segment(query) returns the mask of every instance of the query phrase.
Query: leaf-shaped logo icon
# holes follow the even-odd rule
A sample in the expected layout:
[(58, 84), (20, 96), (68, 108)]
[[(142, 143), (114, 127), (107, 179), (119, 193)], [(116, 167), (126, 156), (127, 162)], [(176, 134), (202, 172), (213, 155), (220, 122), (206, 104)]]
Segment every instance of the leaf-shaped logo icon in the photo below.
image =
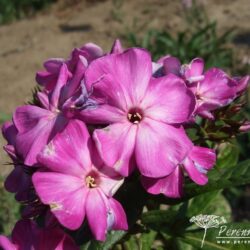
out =
[(227, 222), (225, 218), (223, 216), (211, 215), (207, 215), (199, 214), (201, 215), (193, 216), (190, 220), (190, 222), (194, 223), (199, 227), (204, 229), (204, 233), (201, 245), (201, 249), (203, 247), (206, 236), (207, 230), (209, 228), (218, 228), (220, 224), (223, 224)]

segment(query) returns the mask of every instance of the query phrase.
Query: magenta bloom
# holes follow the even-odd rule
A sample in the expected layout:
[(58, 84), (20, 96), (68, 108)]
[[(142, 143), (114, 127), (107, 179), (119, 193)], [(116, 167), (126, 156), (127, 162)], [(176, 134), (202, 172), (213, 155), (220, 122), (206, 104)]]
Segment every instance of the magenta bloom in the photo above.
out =
[[(180, 78), (172, 74), (164, 77), (156, 78), (152, 78), (152, 63), (151, 58), (148, 52), (142, 49), (130, 49), (122, 53), (107, 55), (92, 62), (86, 71), (85, 78), (87, 89), (93, 88), (93, 92), (91, 96), (98, 104), (97, 108), (92, 110), (83, 110), (81, 114), (86, 123), (112, 124), (103, 129), (96, 129), (93, 136), (100, 154), (106, 165), (113, 168), (124, 176), (127, 176), (133, 169), (136, 163), (141, 173), (146, 176), (153, 177), (161, 177), (171, 173), (175, 168), (178, 163), (182, 162), (187, 153), (192, 146), (184, 131), (180, 124), (188, 120), (194, 109), (195, 105), (195, 99), (191, 91), (186, 88), (184, 81)], [(97, 82), (93, 87), (93, 82)]]
[(188, 175), (196, 184), (200, 185), (204, 185), (209, 181), (206, 175), (207, 171), (211, 169), (214, 165), (216, 160), (216, 155), (214, 150), (207, 148), (194, 146), (190, 152), (183, 162), (179, 164), (171, 174), (166, 176), (162, 178), (156, 178), (142, 177), (142, 183), (144, 187), (149, 193), (154, 194), (159, 194), (161, 193), (168, 197), (177, 198), (181, 197), (183, 193), (184, 176), (183, 171), (184, 169)]
[(249, 80), (249, 76), (241, 78), (231, 78), (223, 71), (217, 68), (212, 68), (208, 70), (204, 73), (204, 62), (202, 59), (198, 58), (193, 59), (190, 64), (186, 65), (182, 65), (178, 59), (174, 57), (168, 57), (163, 61), (164, 67), (164, 74), (168, 75), (169, 73), (173, 73), (183, 78), (186, 82), (187, 86), (192, 90), (196, 97), (197, 102), (196, 107), (194, 114), (196, 114), (209, 119), (214, 119), (213, 114), (210, 112), (221, 107), (227, 105), (246, 90)]
[(203, 73), (204, 69), (204, 61), (200, 58), (196, 58), (191, 61), (190, 64), (186, 64), (182, 65), (178, 59), (174, 57), (169, 57), (164, 60), (164, 69), (166, 74), (171, 73), (177, 74), (185, 79), (189, 84), (201, 81), (205, 78)]
[(221, 70), (216, 68), (212, 68), (207, 71), (204, 75), (204, 80), (196, 84), (193, 88), (193, 90), (197, 99), (197, 104), (196, 108), (195, 113), (206, 118), (213, 119), (212, 111), (221, 107), (228, 105), (236, 96), (234, 84), (230, 78), (226, 74), (226, 73)]
[(13, 119), (14, 124), (18, 132), (16, 139), (16, 148), (17, 152), (24, 160), (25, 165), (31, 166), (38, 163), (36, 159), (37, 155), (48, 142), (59, 132), (65, 127), (68, 121), (67, 116), (66, 118), (62, 111), (62, 107), (64, 100), (62, 90), (66, 85), (68, 81), (69, 73), (67, 68), (64, 63), (61, 68), (57, 83), (54, 89), (48, 95), (42, 92), (40, 92), (38, 96), (42, 102), (41, 107), (36, 106), (32, 105), (25, 105), (17, 108), (14, 114)]
[(31, 250), (29, 249), (36, 250), (79, 250), (79, 247), (77, 247), (73, 240), (58, 227), (44, 228), (44, 229), (37, 227), (33, 221), (27, 220), (22, 220), (17, 222), (13, 230), (12, 234), (10, 238), (0, 235), (0, 248), (6, 250)]
[(13, 162), (14, 168), (11, 172), (7, 177), (4, 183), (5, 188), (8, 192), (15, 193), (15, 197), (17, 201), (21, 202), (26, 205), (22, 211), (22, 217), (29, 218), (34, 217), (45, 211), (47, 209), (39, 200), (37, 196), (34, 191), (33, 183), (31, 178), (33, 173), (38, 170), (38, 167), (33, 167), (25, 165), (22, 158), (16, 153), (15, 147), (16, 141), (17, 131), (15, 127), (12, 122), (5, 122), (2, 128), (2, 133), (8, 144), (4, 146), (5, 151), (9, 154)]
[(28, 174), (33, 172), (32, 169), (27, 170), (27, 168), (23, 163), (23, 159), (18, 156), (15, 149), (17, 131), (15, 127), (12, 122), (5, 122), (2, 127), (2, 133), (8, 144), (4, 146), (5, 151), (8, 153), (11, 158), (13, 162), (14, 167), (13, 171), (9, 174), (5, 181), (5, 186), (6, 190), (12, 193), (16, 193), (16, 194), (15, 198), (19, 201), (25, 201), (29, 200), (30, 196), (32, 183), (31, 178), (31, 174)]
[(16, 162), (19, 161), (18, 156), (17, 156), (15, 148), (16, 138), (18, 132), (16, 128), (13, 124), (12, 122), (6, 121), (2, 126), (2, 134), (6, 141), (7, 141), (7, 145), (6, 145), (3, 147), (6, 152), (10, 157), (12, 160)]
[(45, 71), (41, 71), (37, 72), (36, 79), (39, 84), (43, 86), (48, 90), (50, 90), (54, 88), (57, 82), (61, 67), (64, 63), (66, 65), (72, 77), (72, 80), (75, 81), (80, 78), (82, 78), (84, 73), (85, 69), (90, 62), (99, 57), (103, 55), (103, 52), (101, 48), (95, 44), (89, 43), (80, 48), (75, 48), (72, 52), (70, 58), (66, 60), (62, 58), (53, 58), (48, 60), (44, 62)]
[(111, 50), (110, 54), (111, 52), (111, 54), (118, 53), (122, 53), (124, 50), (121, 43), (119, 39), (116, 39), (113, 44)]
[(59, 132), (64, 129), (69, 119), (73, 118), (79, 110), (95, 107), (95, 103), (89, 98), (89, 94), (84, 87), (82, 80), (88, 63), (95, 59), (97, 57), (101, 56), (102, 52), (100, 48), (92, 44), (88, 44), (81, 49), (77, 49), (73, 51), (71, 60), (59, 60), (51, 59), (45, 63), (47, 69), (53, 76), (53, 81), (46, 81), (49, 79), (40, 76), (39, 80), (43, 79), (45, 88), (42, 92), (38, 92), (37, 96), (40, 102), (40, 107), (33, 105), (27, 105), (17, 108), (14, 114), (13, 120), (18, 132), (16, 142), (16, 149), (18, 154), (22, 156), (26, 165), (36, 165), (37, 163), (36, 157), (43, 147)]
[(57, 135), (48, 145), (38, 157), (39, 161), (46, 169), (42, 172), (36, 172), (33, 176), (33, 182), (38, 195), (43, 203), (49, 205), (52, 212), (63, 226), (72, 230), (79, 228), (83, 222), (86, 215), (91, 230), (94, 236), (98, 240), (105, 240), (106, 230), (113, 229), (127, 229), (126, 215), (122, 207), (119, 202), (112, 198), (113, 195), (123, 182), (123, 179), (110, 169), (106, 169), (102, 162), (97, 159), (97, 155), (91, 143), (90, 136), (84, 123), (76, 120), (71, 120), (63, 132)]
[(244, 121), (240, 127), (239, 126), (239, 131), (242, 132), (249, 132), (250, 130), (250, 121), (245, 121), (245, 123)]

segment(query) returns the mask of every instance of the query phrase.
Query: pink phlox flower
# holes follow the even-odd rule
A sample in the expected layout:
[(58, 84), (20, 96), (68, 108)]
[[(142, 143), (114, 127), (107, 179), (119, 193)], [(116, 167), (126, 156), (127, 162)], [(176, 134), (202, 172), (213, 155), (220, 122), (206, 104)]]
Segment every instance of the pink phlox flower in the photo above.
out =
[(38, 250), (79, 250), (79, 247), (75, 243), (72, 238), (68, 235), (59, 227), (55, 227), (39, 228), (33, 221), (25, 219), (26, 220), (21, 220), (17, 222), (13, 230), (10, 238), (2, 235), (0, 237), (0, 245), (1, 249), (8, 250), (29, 250), (27, 249)]
[(84, 70), (89, 63), (95, 59), (103, 55), (103, 52), (101, 48), (95, 44), (89, 43), (80, 48), (76, 48), (72, 51), (70, 59), (54, 58), (50, 59), (44, 62), (45, 71), (41, 71), (37, 72), (36, 79), (39, 84), (45, 87), (45, 89), (50, 90), (55, 87), (62, 64), (66, 64), (68, 69), (71, 74), (71, 77), (78, 78), (82, 78)]
[(210, 112), (219, 108), (227, 105), (240, 95), (245, 91), (248, 85), (249, 79), (249, 75), (242, 78), (233, 77), (233, 78), (229, 77), (225, 72), (220, 69), (216, 68), (211, 68), (204, 72), (204, 61), (200, 58), (195, 58), (188, 64), (181, 65), (179, 59), (174, 57), (166, 57), (163, 63), (164, 65), (164, 74), (168, 74), (173, 73), (183, 78), (188, 86), (192, 90), (196, 97), (196, 107), (194, 115), (199, 115), (205, 118), (214, 119), (213, 114)]
[(249, 132), (250, 130), (250, 121), (245, 121), (243, 122), (242, 123), (240, 127), (239, 126), (239, 131), (242, 132)]
[(23, 160), (16, 152), (15, 147), (16, 142), (17, 130), (12, 122), (5, 122), (2, 127), (2, 133), (4, 137), (7, 141), (7, 145), (4, 146), (5, 151), (8, 153), (11, 158), (13, 162), (14, 168), (7, 177), (4, 184), (6, 190), (12, 193), (16, 193), (15, 198), (17, 199), (16, 200), (24, 202), (30, 200), (32, 196), (33, 198), (32, 191), (32, 185), (31, 176), (34, 171), (34, 169), (24, 165)]
[(62, 225), (69, 229), (74, 230), (78, 229), (82, 224), (86, 216), (90, 228), (94, 236), (98, 240), (105, 240), (107, 231), (111, 229), (120, 229), (127, 230), (127, 225), (126, 216), (121, 204), (112, 197), (123, 182), (123, 178), (111, 169), (104, 166), (102, 161), (100, 160), (92, 142), (87, 129), (83, 122), (76, 120), (71, 120), (68, 124), (66, 128), (51, 141), (38, 156), (38, 161), (46, 168), (41, 172), (36, 172), (33, 176), (33, 184), (38, 195), (43, 203), (50, 206), (51, 211)]
[[(192, 145), (181, 125), (181, 124), (189, 119), (193, 112), (195, 105), (195, 99), (193, 93), (185, 86), (185, 82), (179, 77), (172, 74), (163, 77), (157, 78), (152, 77), (152, 63), (150, 55), (146, 50), (133, 48), (122, 53), (116, 54), (110, 54), (93, 61), (86, 71), (85, 76), (85, 82), (87, 90), (94, 89), (91, 98), (98, 103), (97, 108), (84, 110), (81, 113), (83, 120), (90, 124), (106, 124), (110, 126), (100, 129), (95, 129), (93, 136), (99, 152), (106, 165), (113, 168), (124, 176), (128, 176), (133, 170), (136, 164), (143, 175), (151, 177), (160, 177), (172, 172), (176, 165), (183, 160)], [(91, 85), (98, 79), (100, 79), (96, 85)]]
[(179, 198), (183, 195), (184, 177), (184, 170), (188, 174), (189, 178), (197, 184), (200, 185), (205, 185), (208, 181), (207, 172), (214, 166), (216, 159), (216, 155), (214, 150), (212, 149), (202, 147), (194, 146), (188, 155), (181, 164), (178, 165), (172, 173), (164, 177), (160, 178), (151, 178), (143, 176), (141, 177), (142, 184), (147, 191), (152, 194), (159, 194), (161, 193), (168, 197), (175, 198)]
[(18, 132), (16, 138), (16, 150), (19, 155), (24, 159), (24, 164), (29, 166), (36, 165), (37, 161), (36, 159), (37, 155), (46, 144), (59, 132), (67, 125), (68, 119), (62, 111), (62, 106), (64, 102), (62, 95), (62, 91), (63, 87), (67, 84), (69, 77), (69, 73), (66, 65), (64, 63), (60, 69), (60, 73), (55, 88), (48, 94), (44, 92), (38, 93), (38, 98), (41, 100), (42, 106), (40, 107), (33, 105), (25, 105), (17, 108), (13, 116), (13, 121), (16, 128)]

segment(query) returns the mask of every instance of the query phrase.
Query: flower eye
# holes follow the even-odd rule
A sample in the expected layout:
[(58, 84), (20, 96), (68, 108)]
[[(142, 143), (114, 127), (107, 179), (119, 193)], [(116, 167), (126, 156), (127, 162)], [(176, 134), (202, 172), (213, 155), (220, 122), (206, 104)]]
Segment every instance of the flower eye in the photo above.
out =
[(128, 119), (131, 123), (136, 124), (140, 123), (143, 118), (143, 114), (142, 110), (137, 108), (132, 108), (134, 109), (130, 109), (127, 116)]

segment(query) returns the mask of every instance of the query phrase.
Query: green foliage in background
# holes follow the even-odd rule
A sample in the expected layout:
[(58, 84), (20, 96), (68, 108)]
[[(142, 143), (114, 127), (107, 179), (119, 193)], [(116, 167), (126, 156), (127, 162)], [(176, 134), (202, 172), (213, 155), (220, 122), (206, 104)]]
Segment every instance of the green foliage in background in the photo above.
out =
[(144, 36), (140, 37), (135, 34), (137, 33), (130, 32), (124, 36), (130, 46), (134, 46), (143, 47), (149, 50), (154, 56), (155, 61), (164, 55), (170, 55), (178, 57), (182, 63), (189, 63), (193, 58), (200, 57), (204, 59), (206, 63), (206, 67), (216, 66), (217, 67), (231, 68), (233, 65), (233, 58), (232, 49), (228, 46), (228, 42), (231, 41), (232, 35), (232, 30), (231, 29), (227, 31), (222, 34), (218, 35), (217, 26), (215, 22), (207, 24), (205, 27), (199, 27), (195, 30), (186, 30), (182, 32), (178, 32), (176, 35), (172, 35), (172, 34), (166, 31), (154, 30), (149, 30)]
[(11, 119), (11, 115), (4, 113), (0, 111), (0, 125), (6, 121)]
[(1, 234), (10, 235), (11, 232), (16, 222), (20, 217), (20, 204), (15, 200), (14, 195), (7, 192), (4, 187), (4, 178), (0, 176), (0, 232)]
[(54, 0), (0, 0), (0, 24), (7, 23), (17, 19), (19, 19), (25, 16), (33, 14), (36, 11), (40, 10), (45, 7), (50, 3), (56, 1)]
[[(111, 231), (105, 243), (101, 243), (93, 240), (87, 241), (84, 245), (82, 249), (89, 250), (95, 249), (134, 250), (162, 250), (160, 249), (187, 250), (200, 249), (204, 231), (193, 223), (189, 222), (191, 217), (201, 214), (215, 215), (224, 217), (227, 223), (223, 225), (233, 229), (249, 229), (250, 223), (232, 223), (232, 214), (231, 207), (227, 199), (223, 196), (222, 189), (236, 187), (250, 182), (250, 160), (245, 160), (235, 165), (227, 166), (227, 168), (219, 168), (217, 165), (209, 174), (209, 184), (203, 187), (198, 186), (190, 182), (185, 186), (185, 196), (181, 199), (168, 199), (160, 195), (153, 197), (149, 195), (139, 186), (133, 186), (132, 182), (127, 188), (128, 196), (124, 196), (125, 200), (122, 201), (127, 213), (130, 226), (129, 232), (119, 231)], [(203, 248), (204, 250), (229, 249), (248, 249), (246, 245), (242, 244), (236, 245), (221, 245), (217, 244), (218, 229), (214, 228), (209, 230)], [(134, 208), (141, 208), (136, 212), (132, 210), (126, 204), (133, 204)], [(123, 194), (118, 192), (117, 197)]]

